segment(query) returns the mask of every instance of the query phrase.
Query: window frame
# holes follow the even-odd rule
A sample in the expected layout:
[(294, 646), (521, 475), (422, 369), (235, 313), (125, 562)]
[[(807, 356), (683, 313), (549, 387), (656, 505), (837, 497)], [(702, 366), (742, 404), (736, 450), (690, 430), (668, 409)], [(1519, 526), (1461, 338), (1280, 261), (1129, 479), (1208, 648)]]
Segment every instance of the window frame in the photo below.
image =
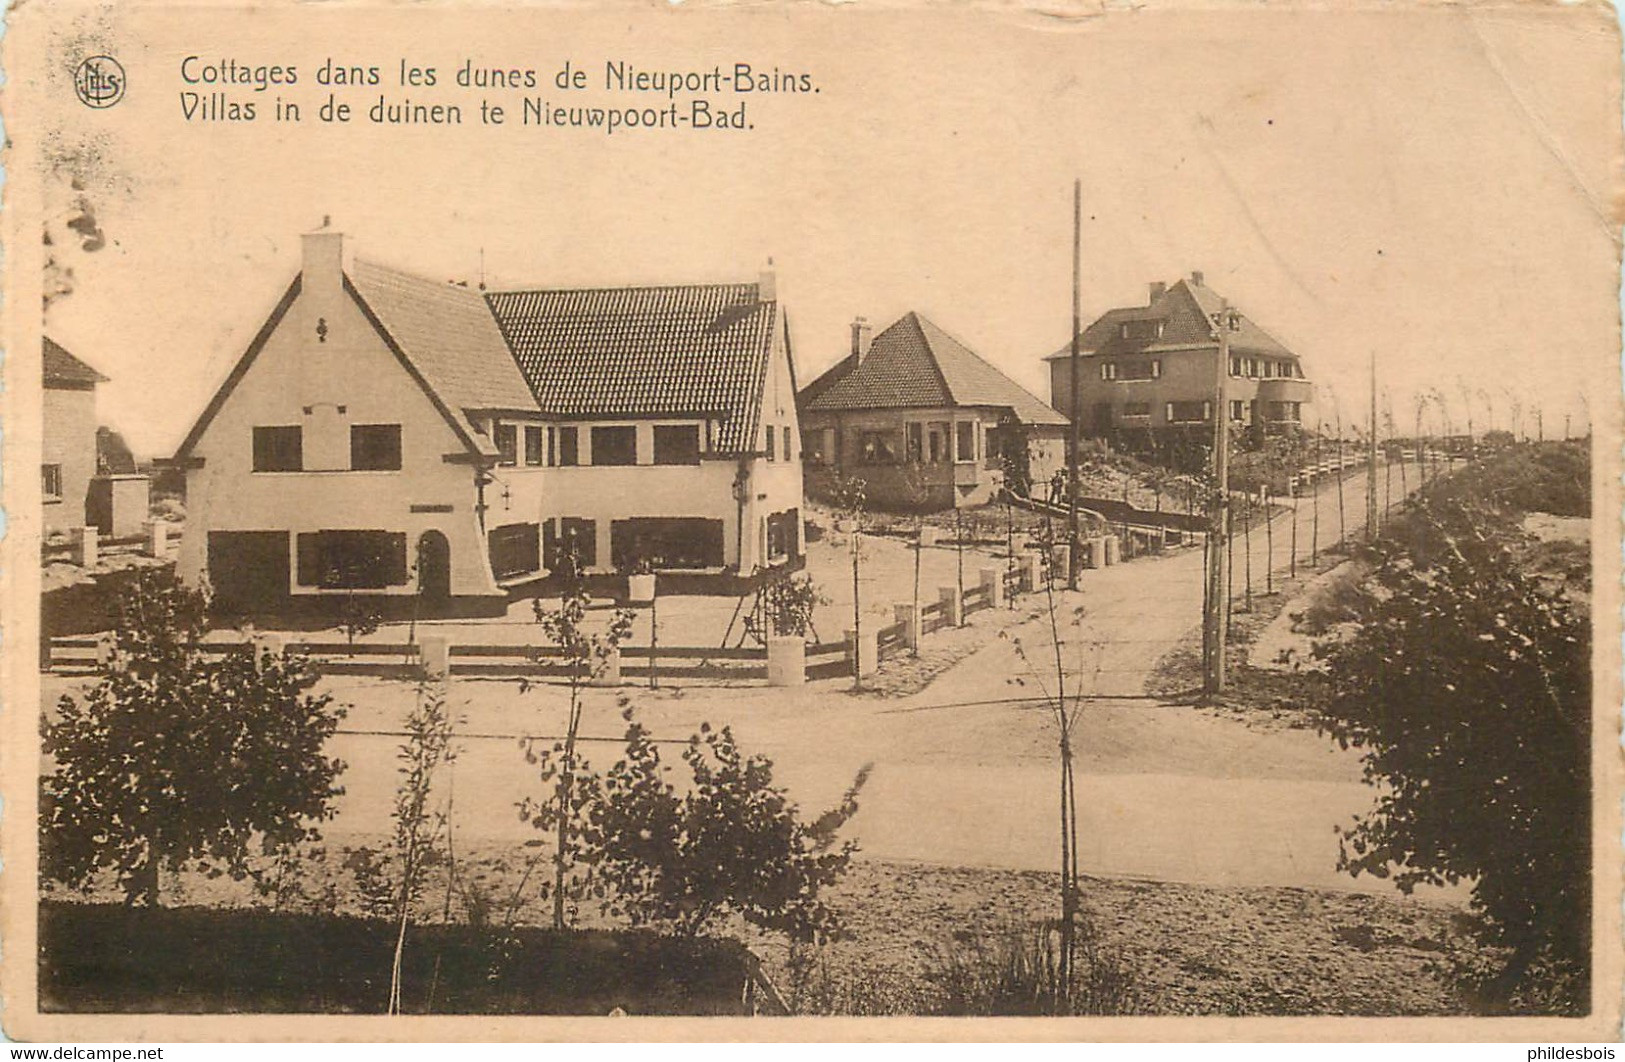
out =
[[(591, 450), (591, 465), (595, 467), (629, 467), (638, 465), (638, 433), (635, 425), (595, 425), (590, 428)], [(624, 451), (610, 441), (630, 439), (630, 449)], [(605, 460), (605, 455), (613, 455), (627, 459)]]
[[(352, 471), (400, 471), (403, 466), (403, 454), (402, 425), (382, 423), (350, 424), (350, 467)], [(365, 445), (362, 441), (370, 433), (377, 435), (383, 430), (393, 429), (393, 463), (358, 463), (358, 457), (362, 456)], [(386, 447), (386, 461), (388, 452)]]
[(557, 428), (557, 467), (580, 467), (580, 436), (579, 427), (575, 425), (562, 425)]
[[(255, 473), (280, 473), (303, 472), (303, 425), (255, 425), (252, 429), (251, 454), (251, 471)], [(272, 433), (279, 433), (284, 442), (289, 439), (296, 441), (292, 453), (292, 464), (284, 468), (279, 464), (274, 468), (269, 460), (262, 463), (262, 456), (268, 459), (281, 452), (269, 442), (273, 437)], [(266, 446), (262, 451), (261, 440), (266, 440)]]
[(542, 425), (526, 425), (522, 426), (522, 448), (521, 457), (525, 467), (543, 467), (546, 462), (546, 434)]
[(955, 463), (974, 463), (977, 459), (977, 421), (969, 420), (955, 421), (954, 433), (954, 447)]
[[(406, 585), (410, 578), (406, 552), (406, 533), (382, 529), (322, 529), (317, 531), (299, 532), (295, 535), (296, 557), (295, 583), (305, 590), (324, 591), (385, 590), (390, 587)], [(369, 559), (386, 566), (374, 576), (348, 582), (333, 577), (334, 570), (341, 570), (327, 551), (346, 540), (353, 542), (371, 537), (379, 547)]]
[[(652, 430), (652, 464), (659, 466), (695, 466), (701, 464), (701, 432), (698, 424), (656, 424)], [(685, 441), (675, 459), (670, 447), (670, 440), (675, 432), (689, 433), (692, 439), (692, 449)], [(663, 447), (663, 437), (669, 441)]]
[(518, 426), (511, 423), (498, 422), (493, 425), (491, 438), (498, 454), (498, 467), (516, 467), (518, 463)]
[[(41, 474), (42, 496), (46, 504), (62, 502), (65, 498), (62, 471), (62, 466), (60, 462), (43, 462), (41, 466)], [(51, 485), (53, 478), (55, 482), (54, 491)]]

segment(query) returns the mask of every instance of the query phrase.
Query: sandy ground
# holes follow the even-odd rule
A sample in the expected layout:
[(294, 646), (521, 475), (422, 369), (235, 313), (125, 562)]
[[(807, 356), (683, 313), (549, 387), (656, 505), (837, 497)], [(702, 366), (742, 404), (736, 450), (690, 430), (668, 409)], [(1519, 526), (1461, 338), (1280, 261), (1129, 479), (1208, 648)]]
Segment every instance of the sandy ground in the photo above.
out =
[[(1188, 549), (1085, 573), (1082, 591), (1055, 596), (1067, 694), (1085, 693), (1077, 736), (1083, 869), (1088, 873), (1218, 885), (1275, 885), (1390, 893), (1388, 884), (1338, 873), (1336, 829), (1373, 804), (1354, 757), (1306, 730), (1264, 731), (1144, 692), (1151, 667), (1196, 626), (1201, 600), (1201, 552)], [(703, 722), (732, 725), (745, 749), (770, 756), (779, 779), (807, 809), (832, 805), (864, 764), (873, 768), (852, 830), (868, 859), (1032, 871), (1049, 870), (1058, 829), (1056, 723), (1044, 700), (1056, 687), (1049, 614), (1038, 594), (1014, 612), (984, 610), (972, 629), (940, 636), (958, 640), (933, 682), (903, 697), (851, 693), (849, 680), (830, 680), (790, 690), (700, 688), (595, 690), (587, 694), (585, 755), (605, 767), (615, 753), (623, 701), (662, 740), (679, 744)], [(568, 693), (556, 685), (522, 690), (512, 681), (457, 680), (448, 687), (463, 752), (443, 785), (459, 833), (476, 842), (517, 842), (528, 836), (514, 805), (541, 787), (521, 753), (520, 738), (561, 734)], [(410, 706), (410, 685), (342, 676), (322, 686), (352, 708), (332, 751), (348, 763), (331, 835), (339, 839), (387, 834), (401, 721)], [(1299, 521), (1299, 552), (1310, 551), (1312, 510), (1307, 503), (1278, 519), (1273, 562), (1286, 564), (1289, 520)], [(873, 567), (876, 580), (912, 572), (912, 553), (896, 541), (878, 540)], [(1363, 519), (1363, 478), (1356, 475), (1345, 485), (1347, 533), (1356, 535)], [(1322, 500), (1319, 546), (1328, 544), (1336, 527), (1335, 505)], [(926, 551), (940, 578), (952, 577), (952, 551)], [(1265, 535), (1253, 533), (1255, 580), (1267, 562)], [(62, 683), (46, 677), (47, 705)], [(922, 666), (899, 660), (891, 673)], [(1436, 894), (1460, 900), (1459, 889)]]

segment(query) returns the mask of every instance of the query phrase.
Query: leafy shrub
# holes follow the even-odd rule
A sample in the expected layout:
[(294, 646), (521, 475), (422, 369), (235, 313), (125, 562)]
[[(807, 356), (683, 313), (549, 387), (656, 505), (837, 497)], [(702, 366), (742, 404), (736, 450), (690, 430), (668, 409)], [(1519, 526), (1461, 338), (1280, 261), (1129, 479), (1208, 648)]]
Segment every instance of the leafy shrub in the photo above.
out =
[(317, 676), (301, 658), (234, 653), (222, 659), (203, 659), (193, 646), (205, 633), (206, 596), (186, 587), (167, 569), (145, 569), (132, 580), (119, 602), (112, 668), (80, 699), (64, 694), (43, 741), (56, 766), (42, 781), (40, 828), (42, 871), (75, 887), (88, 887), (97, 871), (115, 870), (129, 902), (158, 903), (160, 869), (194, 861), (212, 876), (250, 877), (250, 853), (274, 854), (287, 846), (320, 837), (315, 824), (331, 816), (329, 801), (343, 791), (334, 783), (344, 764), (322, 753), (344, 714), (326, 694), (311, 695)]
[(1513, 522), (1494, 480), (1474, 476), (1423, 495), (1404, 517), (1393, 522), (1372, 551), (1376, 565), (1353, 638), (1318, 646), (1333, 681), (1320, 725), (1344, 746), (1363, 750), (1365, 779), (1383, 790), (1374, 809), (1343, 833), (1340, 867), (1356, 875), (1392, 876), (1400, 889), (1470, 880), (1485, 940), (1505, 957), (1495, 970), (1463, 970), (1476, 991), (1509, 1007), (1540, 996), (1531, 986), (1566, 984), (1571, 990), (1551, 1008), (1570, 1013), (1585, 1007), (1590, 931), (1590, 628), (1582, 612), (1543, 589), (1518, 564), (1527, 541)]
[(599, 780), (584, 785), (586, 860), (593, 865), (597, 881), (606, 887), (606, 906), (630, 917), (635, 926), (656, 926), (686, 937), (704, 934), (731, 912), (762, 928), (783, 933), (796, 941), (829, 941), (841, 933), (839, 919), (819, 895), (845, 872), (856, 847), (855, 842), (836, 843), (839, 829), (857, 812), (857, 796), (868, 775), (865, 767), (837, 807), (806, 823), (784, 789), (774, 785), (770, 760), (741, 752), (728, 727), (718, 731), (704, 724), (682, 753), (691, 778), (681, 797), (669, 782), (657, 748), (642, 725), (629, 722), (624, 756)]

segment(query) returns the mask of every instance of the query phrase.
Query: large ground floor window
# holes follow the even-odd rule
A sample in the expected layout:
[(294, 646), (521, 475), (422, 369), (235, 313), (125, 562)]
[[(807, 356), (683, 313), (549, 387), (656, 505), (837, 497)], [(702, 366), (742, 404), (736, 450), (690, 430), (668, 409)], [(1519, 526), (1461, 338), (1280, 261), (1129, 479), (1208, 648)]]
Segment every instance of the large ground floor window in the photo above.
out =
[(561, 573), (573, 562), (577, 571), (595, 567), (597, 563), (597, 535), (596, 520), (566, 517), (543, 522), (543, 565), (552, 573)]
[(540, 527), (537, 523), (507, 525), (492, 529), (488, 536), (489, 551), (493, 575), (499, 580), (537, 572), (541, 563)]
[(390, 586), (404, 585), (407, 581), (406, 538), (405, 533), (376, 530), (325, 530), (297, 534), (297, 581), (300, 586), (330, 589), (379, 589)]
[(632, 570), (644, 562), (656, 570), (719, 568), (723, 565), (724, 527), (721, 519), (670, 517), (645, 517), (612, 521), (611, 529), (611, 562), (617, 569)]

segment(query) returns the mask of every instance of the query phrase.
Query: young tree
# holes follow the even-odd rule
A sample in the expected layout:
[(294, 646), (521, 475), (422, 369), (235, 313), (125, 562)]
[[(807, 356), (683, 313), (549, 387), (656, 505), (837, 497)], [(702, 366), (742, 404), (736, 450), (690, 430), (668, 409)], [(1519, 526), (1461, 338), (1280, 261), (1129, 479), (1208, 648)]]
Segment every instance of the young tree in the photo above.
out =
[[(931, 493), (930, 476), (926, 466), (916, 458), (909, 463), (904, 473), (904, 488), (914, 513), (913, 572), (913, 614), (918, 615), (920, 605), (921, 557), (925, 512), (930, 503)], [(919, 639), (915, 638), (912, 653), (917, 656)]]
[(251, 857), (319, 838), (318, 824), (333, 815), (329, 802), (343, 791), (335, 783), (345, 764), (322, 751), (344, 715), (327, 694), (310, 693), (318, 678), (303, 658), (241, 652), (206, 660), (195, 648), (206, 629), (207, 599), (203, 592), (185, 587), (169, 569), (144, 569), (119, 601), (111, 670), (80, 698), (64, 694), (43, 741), (56, 766), (42, 781), (41, 848), (43, 871), (71, 885), (86, 887), (98, 871), (115, 870), (129, 904), (159, 904), (161, 872), (188, 863), (241, 880), (252, 875)]
[(860, 564), (863, 548), (864, 518), (867, 512), (866, 483), (862, 478), (842, 477), (835, 482), (834, 498), (838, 519), (848, 525), (849, 545), (852, 567), (853, 609), (853, 629), (854, 633), (853, 658), (854, 689), (862, 689), (861, 656), (861, 607)]
[[(1318, 647), (1334, 685), (1321, 725), (1344, 746), (1362, 749), (1366, 781), (1383, 788), (1374, 809), (1343, 834), (1342, 869), (1393, 878), (1400, 889), (1470, 880), (1487, 942), (1504, 952), (1505, 962), (1477, 987), (1516, 1006), (1572, 1011), (1586, 1007), (1590, 925), (1590, 629), (1581, 611), (1522, 570), (1517, 556), (1525, 544), (1516, 520), (1491, 493), (1455, 497), (1429, 486), (1372, 549), (1376, 570), (1359, 605), (1357, 636)], [(1449, 489), (1454, 476), (1435, 482)]]
[(449, 810), (433, 810), (430, 804), (435, 779), (441, 768), (453, 762), (458, 751), (452, 746), (453, 722), (445, 707), (444, 685), (419, 684), (416, 703), (406, 722), (406, 740), (398, 749), (400, 781), (394, 808), (394, 838), (395, 879), (390, 897), (391, 917), (398, 927), (392, 965), (388, 1013), (393, 1015), (401, 1012), (402, 969), (407, 932), (414, 906), (422, 896), (426, 871), (443, 842), (448, 844), (447, 858), (449, 863)]
[(353, 656), (353, 647), (358, 637), (365, 637), (377, 632), (382, 625), (383, 614), (375, 605), (356, 595), (353, 590), (346, 593), (340, 613), (340, 628), (346, 636), (347, 644)]
[[(635, 614), (629, 609), (615, 609), (603, 631), (591, 631), (586, 623), (590, 597), (580, 576), (572, 574), (563, 583), (558, 609), (545, 609), (540, 598), (533, 603), (535, 619), (555, 646), (561, 650), (567, 667), (568, 695), (565, 735), (549, 749), (537, 750), (533, 741), (525, 741), (526, 761), (539, 766), (543, 780), (554, 784), (553, 800), (538, 803), (528, 799), (521, 804), (521, 815), (539, 828), (555, 830), (554, 877), (551, 890), (554, 929), (566, 927), (566, 889), (580, 827), (577, 788), (577, 748), (587, 686), (603, 677), (612, 657), (631, 633)], [(570, 563), (569, 570), (574, 573), (579, 567)]]

